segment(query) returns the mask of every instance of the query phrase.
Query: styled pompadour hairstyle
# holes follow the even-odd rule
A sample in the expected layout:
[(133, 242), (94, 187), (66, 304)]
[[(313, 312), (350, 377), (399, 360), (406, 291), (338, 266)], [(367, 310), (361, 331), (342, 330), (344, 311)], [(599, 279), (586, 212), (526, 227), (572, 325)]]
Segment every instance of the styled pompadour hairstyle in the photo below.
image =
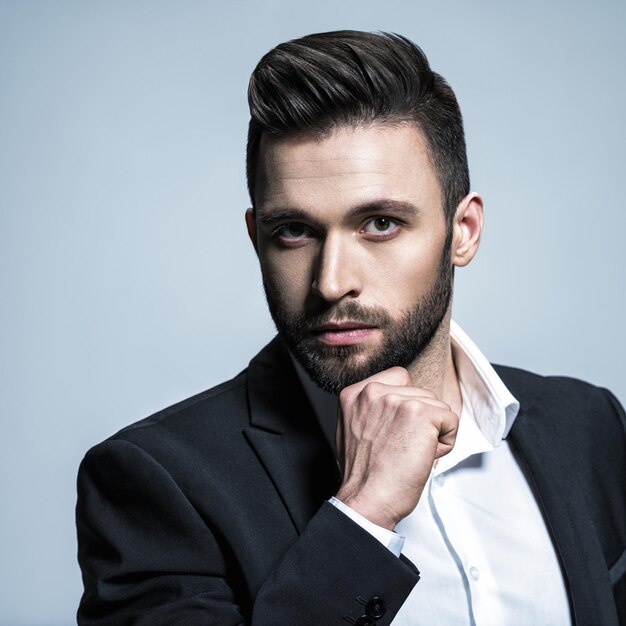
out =
[(356, 31), (337, 31), (310, 35), (280, 44), (263, 56), (253, 72), (248, 89), (248, 98), (251, 116), (248, 133), (246, 167), (248, 188), (254, 208), (260, 143), (264, 134), (278, 139), (300, 135), (323, 136), (338, 128), (383, 123), (394, 124), (408, 122), (415, 124), (427, 142), (429, 156), (442, 190), (442, 201), (449, 227), (458, 203), (470, 191), (470, 186), (462, 117), (455, 95), (445, 80), (431, 69), (423, 51), (407, 38), (393, 33), (372, 33)]

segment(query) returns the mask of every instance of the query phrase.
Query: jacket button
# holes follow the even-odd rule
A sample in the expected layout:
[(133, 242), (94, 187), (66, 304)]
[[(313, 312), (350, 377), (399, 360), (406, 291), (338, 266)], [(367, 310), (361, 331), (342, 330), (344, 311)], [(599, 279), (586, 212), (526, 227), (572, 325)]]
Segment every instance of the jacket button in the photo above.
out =
[(376, 622), (376, 620), (371, 617), (367, 615), (364, 615), (360, 617), (354, 622), (355, 626), (375, 626)]
[(383, 598), (377, 597), (373, 597), (367, 602), (365, 611), (368, 616), (374, 619), (379, 619), (383, 617), (386, 611), (386, 603)]

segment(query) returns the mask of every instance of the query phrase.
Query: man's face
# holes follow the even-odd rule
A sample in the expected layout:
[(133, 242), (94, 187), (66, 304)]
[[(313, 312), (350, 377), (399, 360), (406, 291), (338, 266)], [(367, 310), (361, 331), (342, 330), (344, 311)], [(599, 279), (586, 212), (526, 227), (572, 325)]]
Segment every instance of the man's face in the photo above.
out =
[(452, 285), (452, 266), (439, 184), (429, 160), (424, 141), (415, 126), (404, 124), (340, 129), (321, 140), (307, 137), (261, 141), (256, 213), (247, 212), (248, 227), (259, 256), (268, 305), (277, 328), (300, 363), (319, 386), (336, 394), (344, 387), (397, 364), (409, 368), (436, 333), (449, 307)]

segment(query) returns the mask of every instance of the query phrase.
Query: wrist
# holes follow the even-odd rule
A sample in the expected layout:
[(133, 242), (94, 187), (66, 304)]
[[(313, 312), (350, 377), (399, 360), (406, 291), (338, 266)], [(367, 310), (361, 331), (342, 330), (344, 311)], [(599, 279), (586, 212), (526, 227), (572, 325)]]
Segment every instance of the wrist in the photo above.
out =
[(397, 518), (386, 506), (362, 494), (352, 492), (348, 489), (343, 487), (335, 494), (335, 498), (372, 523), (387, 530), (392, 531), (401, 518)]

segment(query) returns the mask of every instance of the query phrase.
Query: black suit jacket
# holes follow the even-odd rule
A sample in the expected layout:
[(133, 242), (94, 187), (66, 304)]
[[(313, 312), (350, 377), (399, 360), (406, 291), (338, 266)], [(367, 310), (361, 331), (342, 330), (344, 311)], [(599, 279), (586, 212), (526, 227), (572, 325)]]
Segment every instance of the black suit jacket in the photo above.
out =
[[(418, 570), (406, 558), (399, 559), (325, 500), (337, 490), (340, 478), (331, 447), (317, 422), (282, 343), (276, 338), (234, 379), (128, 427), (88, 452), (79, 470), (77, 514), (79, 557), (85, 588), (78, 614), (79, 624), (245, 624), (266, 625), (389, 624), (419, 578)], [(626, 622), (626, 485), (625, 414), (611, 393), (572, 379), (545, 378), (510, 368), (496, 369), (522, 407), (509, 437), (541, 504), (565, 573), (576, 625), (607, 626)]]

